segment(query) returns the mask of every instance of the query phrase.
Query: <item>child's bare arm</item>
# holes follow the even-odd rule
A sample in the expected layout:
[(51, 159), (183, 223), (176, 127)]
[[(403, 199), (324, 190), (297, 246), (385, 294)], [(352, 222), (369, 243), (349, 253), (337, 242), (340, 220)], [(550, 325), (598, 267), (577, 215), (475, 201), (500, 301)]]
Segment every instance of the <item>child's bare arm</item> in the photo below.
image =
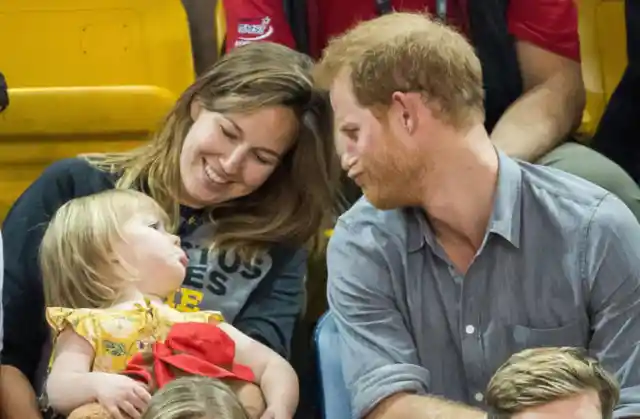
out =
[(63, 331), (58, 337), (54, 350), (55, 358), (46, 385), (47, 394), (52, 407), (60, 413), (67, 414), (75, 408), (79, 406), (96, 400), (96, 395), (92, 386), (88, 384), (91, 367), (94, 356), (94, 350), (88, 342), (69, 328)]
[(83, 338), (69, 328), (61, 333), (56, 341), (54, 362), (46, 386), (49, 402), (55, 411), (67, 415), (76, 408), (92, 402), (99, 401), (115, 419), (123, 418), (121, 410), (134, 418), (140, 417), (140, 412), (144, 411), (149, 400), (150, 396), (144, 386), (127, 377), (109, 373), (91, 372), (91, 368), (95, 354), (92, 346)]
[(272, 412), (276, 419), (291, 419), (296, 411), (299, 395), (299, 386), (297, 377), (291, 365), (274, 351), (262, 344), (252, 339), (227, 323), (222, 323), (218, 326), (233, 339), (236, 345), (236, 362), (247, 366), (251, 368), (266, 400), (267, 410)]

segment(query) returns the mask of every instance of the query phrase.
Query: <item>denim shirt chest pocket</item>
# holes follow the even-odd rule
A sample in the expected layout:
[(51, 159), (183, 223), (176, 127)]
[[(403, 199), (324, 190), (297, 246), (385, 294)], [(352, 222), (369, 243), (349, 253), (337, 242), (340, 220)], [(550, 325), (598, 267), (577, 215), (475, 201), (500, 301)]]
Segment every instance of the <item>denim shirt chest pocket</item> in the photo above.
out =
[(558, 327), (545, 328), (531, 327), (516, 324), (510, 327), (510, 336), (513, 346), (514, 353), (527, 348), (546, 347), (561, 347), (565, 346), (586, 348), (588, 344), (588, 324), (580, 318), (566, 323)]
[(485, 354), (486, 368), (484, 372), (488, 380), (497, 369), (501, 365), (512, 355), (525, 349), (543, 347), (561, 347), (565, 346), (587, 348), (589, 341), (589, 326), (586, 320), (578, 318), (563, 322), (559, 326), (545, 327), (517, 324), (490, 324), (482, 337)]

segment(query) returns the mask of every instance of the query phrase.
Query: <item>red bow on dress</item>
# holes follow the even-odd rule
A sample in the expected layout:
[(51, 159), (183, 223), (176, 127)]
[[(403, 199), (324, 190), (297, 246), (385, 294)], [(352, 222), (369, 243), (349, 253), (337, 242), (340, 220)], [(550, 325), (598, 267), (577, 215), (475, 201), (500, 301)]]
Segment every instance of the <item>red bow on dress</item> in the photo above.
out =
[(235, 357), (235, 343), (229, 336), (216, 325), (204, 323), (180, 323), (173, 325), (164, 343), (159, 342), (153, 343), (151, 352), (141, 352), (137, 354), (129, 361), (123, 374), (127, 375), (144, 382), (155, 390), (160, 388), (175, 378), (176, 371), (183, 375), (195, 375), (223, 379), (227, 378), (252, 382), (256, 379), (250, 368), (233, 362)]

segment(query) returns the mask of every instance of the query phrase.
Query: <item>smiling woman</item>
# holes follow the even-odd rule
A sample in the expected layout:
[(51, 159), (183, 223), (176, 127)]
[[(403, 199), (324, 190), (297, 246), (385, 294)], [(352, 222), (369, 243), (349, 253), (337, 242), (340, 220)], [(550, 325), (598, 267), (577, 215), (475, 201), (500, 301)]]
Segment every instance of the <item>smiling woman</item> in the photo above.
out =
[(181, 172), (189, 175), (183, 177), (185, 197), (195, 207), (205, 206), (210, 203), (219, 203), (250, 194), (266, 181), (277, 167), (283, 156), (294, 146), (296, 117), (292, 110), (283, 106), (271, 106), (246, 114), (223, 114), (206, 110), (199, 102), (194, 102), (192, 109), (194, 124), (186, 138), (180, 160)]
[[(306, 248), (333, 220), (332, 206), (339, 169), (330, 136), (332, 116), (327, 98), (313, 87), (311, 59), (285, 47), (268, 43), (258, 43), (239, 48), (226, 55), (184, 92), (154, 137), (144, 146), (124, 153), (91, 155), (57, 162), (46, 170), (15, 203), (4, 223), (4, 234), (12, 238), (5, 251), (5, 351), (2, 361), (26, 376), (37, 390), (39, 381), (36, 371), (47, 336), (41, 277), (36, 261), (44, 229), (57, 209), (71, 199), (113, 188), (140, 190), (153, 198), (169, 216), (169, 227), (176, 232), (189, 259), (185, 278), (179, 291), (168, 302), (180, 311), (219, 310), (229, 322), (248, 335), (288, 357), (294, 324), (302, 309), (304, 297), (303, 279), (306, 272)], [(23, 401), (17, 396), (12, 401), (28, 406), (32, 401), (25, 395)], [(26, 326), (31, 332), (23, 334)]]
[(177, 203), (205, 210), (207, 218), (216, 224), (216, 234), (210, 238), (214, 247), (234, 249), (249, 259), (268, 249), (274, 243), (287, 242), (302, 245), (316, 234), (320, 225), (329, 221), (332, 214), (326, 211), (326, 202), (333, 202), (334, 187), (339, 171), (330, 136), (332, 130), (328, 99), (313, 88), (310, 73), (312, 63), (307, 57), (275, 44), (246, 45), (238, 53), (223, 57), (216, 65), (185, 92), (169, 115), (163, 128), (149, 145), (132, 152), (91, 157), (89, 161), (104, 170), (124, 173), (117, 181), (117, 187), (133, 187), (146, 190), (166, 209), (176, 224), (179, 220)]

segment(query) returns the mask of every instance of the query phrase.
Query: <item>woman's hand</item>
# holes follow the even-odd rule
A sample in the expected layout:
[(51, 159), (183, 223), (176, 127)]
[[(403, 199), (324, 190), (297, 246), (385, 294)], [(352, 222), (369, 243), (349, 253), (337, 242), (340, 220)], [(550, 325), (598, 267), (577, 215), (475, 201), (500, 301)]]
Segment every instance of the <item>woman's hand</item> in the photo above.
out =
[(146, 409), (151, 397), (149, 392), (145, 385), (126, 376), (108, 373), (94, 373), (92, 380), (92, 384), (96, 395), (97, 401), (112, 415), (113, 419), (125, 419), (126, 417), (122, 415), (123, 412), (133, 419), (139, 419)]

